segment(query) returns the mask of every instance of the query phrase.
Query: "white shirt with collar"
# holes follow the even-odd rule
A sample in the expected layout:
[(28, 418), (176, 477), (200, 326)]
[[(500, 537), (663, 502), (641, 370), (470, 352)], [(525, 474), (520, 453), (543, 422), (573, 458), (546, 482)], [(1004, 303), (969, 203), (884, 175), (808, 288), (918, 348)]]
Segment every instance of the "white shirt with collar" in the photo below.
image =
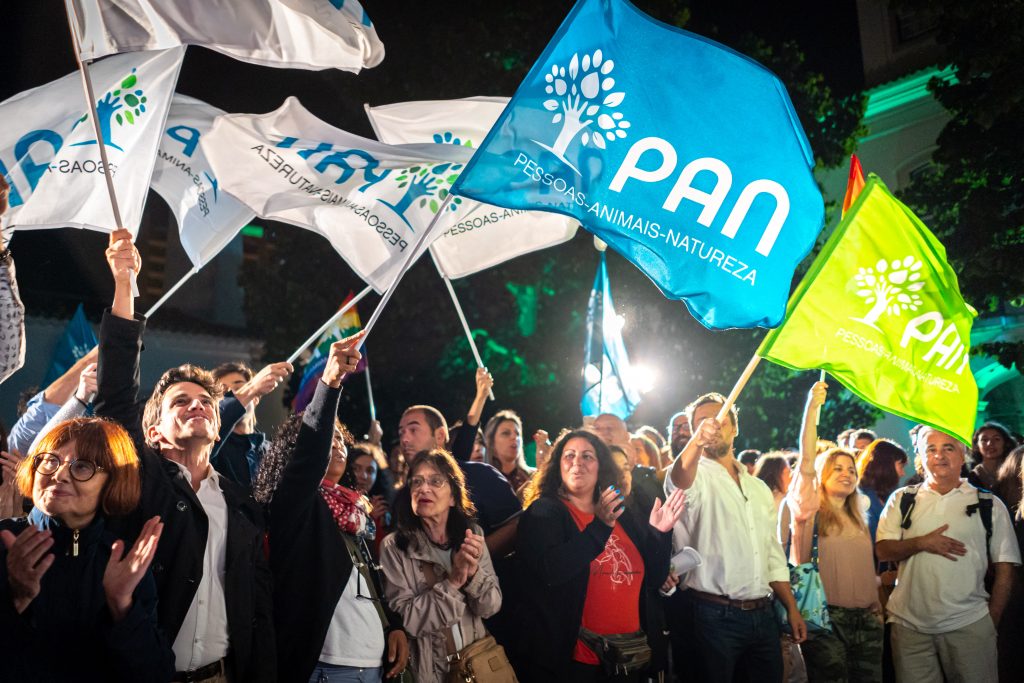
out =
[[(685, 511), (676, 525), (683, 527), (673, 537), (687, 539), (687, 544), (695, 548), (703, 558), (703, 564), (687, 574), (684, 584), (687, 588), (740, 600), (764, 598), (772, 593), (770, 582), (789, 581), (788, 567), (777, 537), (773, 494), (764, 482), (748, 473), (743, 465), (738, 465), (739, 485), (732, 478), (724, 465), (713, 459), (701, 456), (694, 481), (686, 493)], [(665, 492), (669, 495), (678, 488), (669, 475), (665, 479)]]
[[(201, 481), (196, 495), (208, 519), (208, 533), (203, 559), (202, 577), (192, 602), (172, 647), (175, 657), (176, 671), (190, 671), (218, 661), (227, 655), (229, 644), (224, 585), (226, 562), (228, 511), (217, 471), (210, 465), (207, 476)], [(187, 468), (175, 462), (183, 472), (191, 485), (191, 474)]]
[[(890, 498), (881, 515), (876, 536), (877, 541), (909, 539), (925, 535), (948, 523), (949, 529), (943, 534), (964, 543), (968, 553), (954, 561), (933, 553), (918, 552), (899, 564), (897, 585), (888, 602), (889, 621), (926, 634), (946, 633), (972, 624), (988, 615), (988, 594), (983, 584), (988, 565), (985, 529), (979, 513), (967, 514), (967, 507), (978, 503), (978, 490), (962, 479), (960, 485), (943, 495), (924, 484), (919, 486), (908, 530), (901, 529), (900, 502), (908, 487), (900, 488)], [(991, 561), (1021, 564), (1021, 556), (1008, 512), (1003, 502), (993, 495), (991, 553)]]

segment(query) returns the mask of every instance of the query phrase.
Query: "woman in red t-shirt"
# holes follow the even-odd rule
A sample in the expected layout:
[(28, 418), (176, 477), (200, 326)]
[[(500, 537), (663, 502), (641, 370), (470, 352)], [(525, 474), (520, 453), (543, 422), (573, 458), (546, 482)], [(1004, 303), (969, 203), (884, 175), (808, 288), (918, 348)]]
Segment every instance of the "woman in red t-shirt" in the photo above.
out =
[(524, 597), (520, 611), (520, 648), (516, 670), (523, 671), (522, 680), (559, 680), (578, 681), (639, 680), (644, 671), (615, 675), (607, 672), (608, 667), (580, 637), (581, 628), (599, 635), (632, 634), (642, 630), (641, 604), (649, 588), (655, 589), (663, 583), (669, 572), (670, 532), (683, 509), (683, 494), (674, 494), (663, 506), (657, 501), (646, 522), (630, 508), (622, 491), (623, 476), (605, 444), (591, 431), (579, 430), (566, 433), (553, 446), (551, 456), (528, 486), (525, 498), (527, 508), (519, 524), (517, 551)]

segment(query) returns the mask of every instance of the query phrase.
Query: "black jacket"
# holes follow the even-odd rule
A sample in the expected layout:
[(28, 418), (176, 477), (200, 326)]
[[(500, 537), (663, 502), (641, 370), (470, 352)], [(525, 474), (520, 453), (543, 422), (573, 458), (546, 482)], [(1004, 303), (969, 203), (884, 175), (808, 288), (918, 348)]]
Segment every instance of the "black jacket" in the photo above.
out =
[[(320, 494), (319, 489), (329, 462), (340, 389), (333, 389), (318, 381), (314, 397), (304, 412), (292, 459), (287, 463), (270, 505), (269, 546), (274, 579), (274, 615), (277, 640), (279, 682), (306, 683), (315, 669), (335, 611), (352, 573), (352, 560), (329, 507)], [(402, 619), (384, 601), (382, 605), (392, 629), (402, 629)], [(379, 597), (384, 595), (379, 570), (371, 571)]]
[(219, 435), (220, 439), (216, 442), (210, 455), (210, 462), (220, 474), (243, 487), (245, 491), (251, 493), (254, 475), (269, 445), (265, 433), (258, 431), (243, 435), (234, 432), (234, 428), (246, 416), (246, 409), (230, 391), (220, 402), (219, 409), (221, 424)]
[[(101, 324), (98, 367), (98, 392), (95, 402), (95, 414), (120, 422), (133, 438), (141, 461), (142, 497), (137, 510), (127, 517), (109, 521), (110, 528), (132, 542), (147, 519), (158, 514), (165, 525), (152, 567), (159, 598), (158, 621), (172, 643), (180, 629), (200, 583), (209, 522), (201, 504), (181, 469), (145, 444), (137, 398), (139, 390), (139, 368), (144, 319), (129, 321), (105, 313)], [(227, 539), (224, 587), (230, 646), (227, 665), (234, 680), (258, 682), (275, 680), (276, 664), (273, 632), (270, 571), (263, 553), (263, 519), (261, 507), (239, 486), (223, 477), (219, 478), (228, 512)]]
[[(539, 498), (523, 514), (519, 526), (516, 555), (522, 576), (523, 592), (518, 611), (519, 649), (517, 660), (517, 675), (522, 668), (521, 680), (538, 681), (560, 680), (566, 676), (581, 624), (590, 573), (590, 564), (603, 550), (613, 530), (596, 518), (581, 532), (562, 501), (554, 498)], [(661, 587), (669, 571), (671, 535), (658, 532), (645, 522), (641, 522), (628, 509), (618, 520), (644, 559), (644, 585), (640, 599), (641, 618), (645, 617), (650, 589)], [(641, 627), (650, 635), (651, 627), (641, 620)], [(649, 635), (653, 650), (657, 645)]]
[[(152, 575), (148, 572), (134, 591), (132, 608), (120, 622), (114, 622), (107, 606), (102, 581), (115, 536), (106, 531), (103, 519), (98, 515), (90, 526), (80, 531), (78, 557), (71, 556), (72, 531), (34, 509), (32, 516), (48, 526), (53, 535), (53, 563), (42, 577), (40, 593), (20, 615), (15, 611), (8, 578), (6, 546), (0, 546), (0, 680), (22, 683), (62, 683), (66, 681), (106, 683), (166, 683), (174, 674), (174, 657), (169, 643), (156, 626), (156, 591)], [(17, 536), (29, 525), (25, 517), (0, 521), (0, 528)]]

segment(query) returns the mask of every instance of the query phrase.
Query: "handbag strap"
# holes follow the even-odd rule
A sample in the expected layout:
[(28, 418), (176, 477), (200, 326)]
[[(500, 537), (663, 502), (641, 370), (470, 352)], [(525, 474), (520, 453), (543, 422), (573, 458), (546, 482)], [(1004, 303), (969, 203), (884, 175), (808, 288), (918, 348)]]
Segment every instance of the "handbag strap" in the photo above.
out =
[(818, 546), (819, 540), (818, 519), (818, 515), (816, 512), (814, 519), (812, 537), (812, 541), (811, 560), (815, 569), (818, 570)]
[[(369, 589), (371, 600), (375, 607), (382, 624), (383, 629), (386, 635), (391, 626), (383, 608), (382, 600), (378, 594), (372, 577), (369, 573), (369, 567), (365, 556), (361, 551), (359, 544), (365, 542), (361, 540), (357, 540), (348, 534), (342, 533), (341, 535), (352, 557), (353, 563), (360, 575), (363, 575)], [(368, 571), (364, 575), (364, 569)]]
[[(453, 627), (445, 629), (445, 643), (448, 661), (459, 660), (459, 654), (454, 640)], [(429, 588), (431, 588), (439, 582), (433, 563), (424, 561), (419, 561), (420, 568), (423, 573)]]

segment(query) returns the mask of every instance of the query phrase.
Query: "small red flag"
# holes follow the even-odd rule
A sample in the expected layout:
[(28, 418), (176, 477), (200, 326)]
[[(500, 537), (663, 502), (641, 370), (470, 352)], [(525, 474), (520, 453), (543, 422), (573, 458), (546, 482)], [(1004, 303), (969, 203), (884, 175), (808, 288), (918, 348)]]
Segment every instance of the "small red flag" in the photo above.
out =
[(865, 187), (866, 183), (862, 167), (857, 156), (854, 153), (851, 157), (850, 169), (848, 183), (842, 209), (843, 216), (847, 212)]

